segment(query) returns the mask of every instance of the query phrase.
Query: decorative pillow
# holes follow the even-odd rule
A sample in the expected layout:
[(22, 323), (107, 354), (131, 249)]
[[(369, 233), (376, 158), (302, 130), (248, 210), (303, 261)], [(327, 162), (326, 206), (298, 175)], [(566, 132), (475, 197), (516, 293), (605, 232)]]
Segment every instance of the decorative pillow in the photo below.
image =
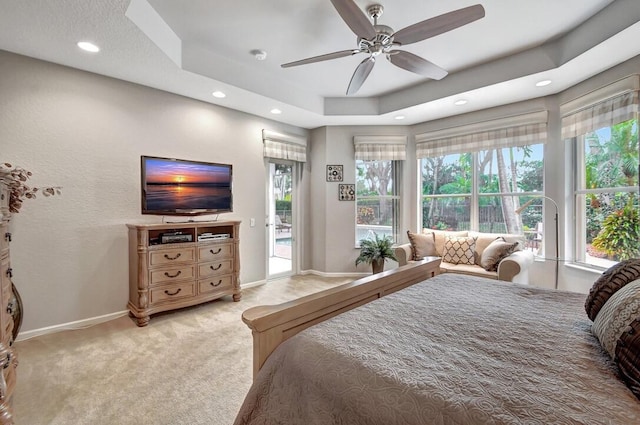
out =
[(517, 241), (511, 243), (506, 241), (504, 237), (498, 237), (487, 246), (482, 253), (480, 260), (480, 265), (487, 271), (496, 271), (500, 261), (518, 249), (519, 245)]
[(616, 354), (617, 362), (621, 377), (625, 383), (640, 401), (640, 318), (632, 322), (624, 331), (618, 341), (616, 349)]
[(412, 255), (412, 260), (421, 260), (427, 256), (436, 256), (435, 239), (433, 233), (423, 234), (412, 233), (411, 231), (406, 231), (411, 245)]
[(471, 265), (475, 264), (474, 260), (475, 256), (475, 250), (476, 238), (470, 237), (445, 236), (445, 241), (444, 245), (442, 261), (453, 264), (467, 264)]
[(444, 245), (446, 236), (469, 236), (469, 231), (444, 231), (440, 230), (423, 228), (422, 233), (425, 234), (433, 234), (435, 240), (436, 250), (436, 255), (442, 257), (444, 252)]
[(588, 316), (593, 322), (602, 307), (613, 294), (630, 282), (640, 278), (640, 259), (630, 259), (618, 263), (607, 270), (595, 281), (587, 297), (585, 304), (585, 309)]
[(592, 328), (592, 332), (598, 339), (603, 347), (615, 361), (616, 357), (616, 349), (618, 341), (625, 330), (633, 321), (640, 318), (640, 278), (629, 283), (614, 293), (603, 306), (593, 322)]

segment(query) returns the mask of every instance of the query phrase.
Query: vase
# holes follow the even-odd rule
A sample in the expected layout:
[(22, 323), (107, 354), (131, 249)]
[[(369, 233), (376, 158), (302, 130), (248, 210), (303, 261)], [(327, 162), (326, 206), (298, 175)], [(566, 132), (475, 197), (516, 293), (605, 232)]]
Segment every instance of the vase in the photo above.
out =
[(384, 269), (384, 259), (376, 261), (372, 261), (372, 268), (373, 274), (381, 273)]

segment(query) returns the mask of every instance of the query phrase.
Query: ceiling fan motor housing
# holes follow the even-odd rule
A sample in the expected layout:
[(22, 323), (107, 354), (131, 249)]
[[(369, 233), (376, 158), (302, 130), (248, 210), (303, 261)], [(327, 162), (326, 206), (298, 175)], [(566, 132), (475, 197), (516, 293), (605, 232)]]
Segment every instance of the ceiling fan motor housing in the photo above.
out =
[(394, 31), (391, 27), (384, 25), (374, 25), (376, 32), (376, 36), (372, 39), (368, 40), (363, 38), (358, 38), (358, 47), (361, 51), (373, 54), (387, 53), (392, 46), (393, 48), (393, 37)]

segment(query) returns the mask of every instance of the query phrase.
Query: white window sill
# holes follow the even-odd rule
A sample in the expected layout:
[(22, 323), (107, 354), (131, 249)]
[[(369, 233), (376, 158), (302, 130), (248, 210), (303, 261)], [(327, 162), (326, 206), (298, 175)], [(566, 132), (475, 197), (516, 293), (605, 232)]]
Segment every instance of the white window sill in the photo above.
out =
[(595, 275), (599, 275), (603, 273), (606, 269), (601, 267), (591, 265), (575, 263), (566, 263), (566, 267), (578, 270), (587, 272), (592, 273)]

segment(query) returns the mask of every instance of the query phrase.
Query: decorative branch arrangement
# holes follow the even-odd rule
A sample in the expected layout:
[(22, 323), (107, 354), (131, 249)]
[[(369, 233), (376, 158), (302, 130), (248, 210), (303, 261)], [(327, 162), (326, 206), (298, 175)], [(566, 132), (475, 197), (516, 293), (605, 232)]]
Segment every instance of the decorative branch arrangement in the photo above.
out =
[(50, 196), (61, 195), (61, 187), (57, 186), (37, 187), (31, 187), (26, 184), (27, 181), (33, 174), (21, 167), (14, 167), (9, 163), (4, 163), (4, 165), (0, 165), (0, 180), (2, 180), (8, 185), (10, 194), (9, 199), (9, 210), (13, 213), (18, 213), (22, 206), (24, 199), (35, 199), (38, 192), (42, 193), (45, 197)]

